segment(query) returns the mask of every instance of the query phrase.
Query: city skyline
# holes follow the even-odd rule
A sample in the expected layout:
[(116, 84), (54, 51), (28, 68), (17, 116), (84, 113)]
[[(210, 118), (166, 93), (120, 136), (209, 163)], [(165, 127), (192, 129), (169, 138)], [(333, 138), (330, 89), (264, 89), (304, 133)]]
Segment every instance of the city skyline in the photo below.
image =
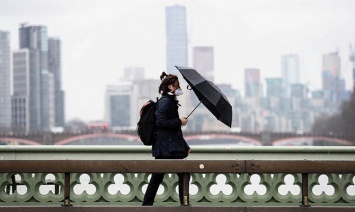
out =
[(244, 68), (256, 68), (260, 70), (262, 84), (265, 78), (281, 77), (281, 56), (287, 54), (297, 54), (301, 61), (301, 83), (310, 83), (311, 89), (321, 89), (322, 55), (339, 50), (342, 66), (342, 75), (346, 80), (348, 90), (352, 87), (351, 64), (348, 59), (348, 47), (355, 42), (355, 14), (351, 14), (355, 6), (355, 1), (297, 1), (292, 2), (272, 1), (164, 1), (157, 0), (147, 1), (106, 1), (102, 3), (98, 1), (55, 1), (55, 4), (40, 0), (22, 2), (16, 5), (12, 1), (0, 0), (0, 11), (4, 17), (0, 22), (0, 30), (9, 31), (11, 38), (11, 51), (18, 50), (18, 28), (21, 23), (26, 22), (30, 25), (40, 25), (47, 26), (49, 36), (58, 36), (62, 42), (62, 55), (63, 89), (66, 93), (66, 119), (79, 118), (86, 121), (104, 119), (104, 95), (106, 86), (117, 82), (122, 76), (125, 68), (135, 66), (144, 68), (147, 78), (158, 79), (160, 73), (166, 69), (165, 32), (165, 7), (178, 4), (187, 8), (187, 14), (189, 57), (189, 66), (192, 64), (191, 52), (194, 46), (210, 46), (214, 48), (214, 78), (217, 83), (229, 83), (244, 95)]

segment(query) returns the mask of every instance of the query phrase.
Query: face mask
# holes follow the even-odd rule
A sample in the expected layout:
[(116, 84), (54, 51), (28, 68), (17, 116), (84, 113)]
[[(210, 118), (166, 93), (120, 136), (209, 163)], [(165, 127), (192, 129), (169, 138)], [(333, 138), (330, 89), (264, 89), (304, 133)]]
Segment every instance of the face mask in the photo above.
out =
[(179, 89), (175, 90), (175, 92), (174, 92), (176, 96), (180, 96), (184, 93), (183, 92), (181, 88), (177, 88)]

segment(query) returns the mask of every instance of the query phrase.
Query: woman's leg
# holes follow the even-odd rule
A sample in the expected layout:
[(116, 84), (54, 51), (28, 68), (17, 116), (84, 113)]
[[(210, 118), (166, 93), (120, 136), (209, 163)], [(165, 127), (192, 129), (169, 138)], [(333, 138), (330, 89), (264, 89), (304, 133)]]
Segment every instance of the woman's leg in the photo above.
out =
[[(190, 174), (188, 173), (180, 173), (178, 174), (179, 182), (179, 195), (180, 203), (181, 205), (185, 205), (184, 202), (184, 196), (183, 192), (184, 182), (184, 175), (187, 175), (188, 183), (189, 186)], [(189, 205), (189, 193), (187, 196), (187, 205)]]
[(147, 188), (142, 205), (151, 206), (153, 205), (156, 194), (159, 187), (163, 179), (165, 174), (163, 173), (153, 173)]

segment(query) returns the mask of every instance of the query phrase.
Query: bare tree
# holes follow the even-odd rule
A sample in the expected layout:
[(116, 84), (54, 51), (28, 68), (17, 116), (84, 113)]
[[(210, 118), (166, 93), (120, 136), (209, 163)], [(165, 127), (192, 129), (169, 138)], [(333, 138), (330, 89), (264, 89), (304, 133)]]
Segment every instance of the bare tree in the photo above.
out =
[(351, 139), (354, 143), (355, 145), (355, 127), (354, 129), (355, 123), (355, 93), (353, 90), (351, 97), (348, 101), (343, 102), (340, 113), (339, 114), (335, 114), (331, 116), (326, 116), (318, 117), (315, 121), (312, 127), (312, 129), (313, 133), (330, 134), (337, 134), (345, 136)]
[(350, 100), (346, 102), (342, 105), (341, 114), (344, 125), (345, 133), (353, 138), (353, 141), (355, 141), (355, 127), (354, 129), (355, 123), (355, 93), (353, 89), (353, 91)]

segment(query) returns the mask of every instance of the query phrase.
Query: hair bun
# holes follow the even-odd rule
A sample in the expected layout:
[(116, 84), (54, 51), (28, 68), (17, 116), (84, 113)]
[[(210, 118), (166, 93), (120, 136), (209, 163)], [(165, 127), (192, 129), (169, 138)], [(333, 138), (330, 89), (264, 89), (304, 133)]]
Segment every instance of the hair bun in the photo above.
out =
[(160, 76), (161, 81), (167, 77), (168, 75), (163, 71), (161, 75)]

